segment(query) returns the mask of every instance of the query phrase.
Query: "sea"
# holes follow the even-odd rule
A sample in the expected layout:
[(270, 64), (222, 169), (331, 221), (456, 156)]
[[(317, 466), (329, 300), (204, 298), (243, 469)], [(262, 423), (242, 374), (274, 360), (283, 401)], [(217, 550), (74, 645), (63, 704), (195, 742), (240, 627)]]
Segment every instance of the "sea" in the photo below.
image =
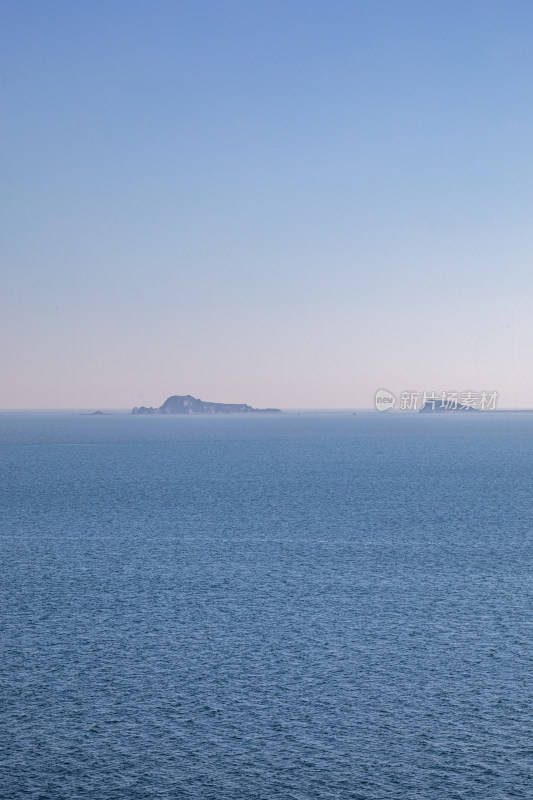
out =
[(420, 415), (407, 413), (295, 413), (206, 417), (157, 417), (7, 412), (0, 414), (0, 792), (2, 800), (505, 800), (533, 797), (533, 414)]

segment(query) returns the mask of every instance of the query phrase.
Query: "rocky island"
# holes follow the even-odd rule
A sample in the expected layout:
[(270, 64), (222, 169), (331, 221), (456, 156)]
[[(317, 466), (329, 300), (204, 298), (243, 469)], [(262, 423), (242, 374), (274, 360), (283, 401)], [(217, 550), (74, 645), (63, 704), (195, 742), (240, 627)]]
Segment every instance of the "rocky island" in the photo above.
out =
[(281, 413), (280, 409), (271, 408), (265, 409), (257, 409), (245, 404), (232, 404), (209, 402), (203, 401), (190, 395), (182, 396), (175, 395), (168, 398), (159, 408), (147, 407), (134, 407), (132, 411), (134, 415), (176, 415), (209, 414), (259, 413), (263, 414), (270, 413)]
[(438, 401), (428, 401), (420, 408), (418, 413), (445, 413), (468, 412), (477, 412), (481, 410), (469, 405), (462, 404), (458, 402), (455, 406), (451, 406), (444, 404), (439, 404)]

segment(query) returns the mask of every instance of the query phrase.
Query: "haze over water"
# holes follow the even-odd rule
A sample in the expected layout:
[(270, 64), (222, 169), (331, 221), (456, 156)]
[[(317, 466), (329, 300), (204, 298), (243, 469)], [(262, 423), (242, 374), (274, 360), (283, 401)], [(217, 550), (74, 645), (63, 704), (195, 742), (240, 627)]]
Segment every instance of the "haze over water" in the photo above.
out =
[(533, 711), (531, 469), (533, 458), (533, 416), (285, 415), (278, 417), (100, 417), (1, 414), (0, 419), (1, 555), (0, 616), (4, 646), (0, 663), (2, 796), (9, 800), (188, 798), (192, 800), (379, 800), (396, 798), (505, 800), (531, 797), (532, 773), (531, 720)]

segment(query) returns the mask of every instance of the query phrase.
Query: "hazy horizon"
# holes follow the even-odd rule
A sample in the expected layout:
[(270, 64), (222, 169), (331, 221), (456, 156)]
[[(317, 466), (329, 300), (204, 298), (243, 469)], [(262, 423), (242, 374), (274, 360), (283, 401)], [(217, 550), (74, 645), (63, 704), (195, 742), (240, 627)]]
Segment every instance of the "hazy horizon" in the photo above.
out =
[(171, 394), (191, 394), (206, 400), (285, 408), (371, 408), (376, 389), (431, 391), (498, 391), (500, 407), (533, 408), (533, 379), (526, 368), (532, 349), (531, 139), (533, 132), (531, 101), (533, 6), (526, 2), (347, 2), (185, 2), (43, 3), (21, 0), (0, 9), (3, 146), (0, 157), (3, 178), (0, 319), (1, 409), (118, 408), (160, 404)]

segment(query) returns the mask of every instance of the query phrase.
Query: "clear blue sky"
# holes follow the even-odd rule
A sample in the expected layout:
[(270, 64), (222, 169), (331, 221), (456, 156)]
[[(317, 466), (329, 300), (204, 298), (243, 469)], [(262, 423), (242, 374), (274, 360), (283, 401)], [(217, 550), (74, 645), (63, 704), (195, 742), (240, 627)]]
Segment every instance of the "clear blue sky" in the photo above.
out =
[(290, 407), (370, 407), (375, 389), (499, 390), (503, 406), (533, 406), (533, 378), (529, 367), (533, 346), (533, 158), (533, 2), (477, 0), (365, 0), (171, 1), (0, 1), (1, 177), (0, 408), (157, 406), (170, 394), (192, 394), (210, 400)]

